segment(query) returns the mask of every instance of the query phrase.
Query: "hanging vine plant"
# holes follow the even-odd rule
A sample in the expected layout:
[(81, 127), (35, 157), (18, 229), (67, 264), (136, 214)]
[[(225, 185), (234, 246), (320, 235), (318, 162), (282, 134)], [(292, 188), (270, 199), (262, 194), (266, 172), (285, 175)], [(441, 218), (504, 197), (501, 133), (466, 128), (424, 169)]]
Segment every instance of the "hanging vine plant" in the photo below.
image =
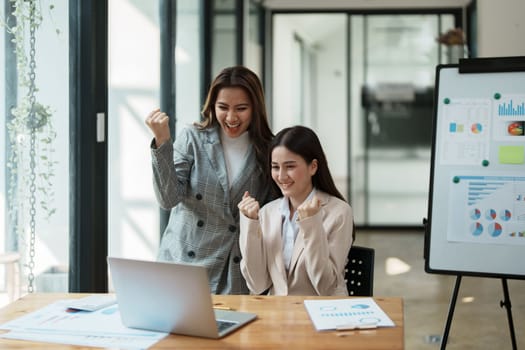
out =
[[(37, 101), (38, 93), (36, 82), (36, 33), (42, 22), (40, 2), (36, 0), (10, 0), (13, 10), (11, 14), (14, 23), (11, 26), (8, 20), (5, 24), (6, 30), (11, 33), (16, 59), (17, 93), (18, 97), (16, 106), (11, 109), (11, 115), (6, 125), (10, 148), (7, 165), (9, 175), (8, 200), (8, 211), (12, 230), (26, 247), (28, 256), (25, 265), (28, 269), (28, 292), (33, 292), (37, 212), (39, 208), (43, 211), (42, 217), (48, 218), (55, 213), (53, 180), (56, 162), (53, 158), (54, 149), (53, 143), (56, 138), (56, 133), (53, 123), (51, 108)], [(51, 11), (54, 6), (50, 5)]]

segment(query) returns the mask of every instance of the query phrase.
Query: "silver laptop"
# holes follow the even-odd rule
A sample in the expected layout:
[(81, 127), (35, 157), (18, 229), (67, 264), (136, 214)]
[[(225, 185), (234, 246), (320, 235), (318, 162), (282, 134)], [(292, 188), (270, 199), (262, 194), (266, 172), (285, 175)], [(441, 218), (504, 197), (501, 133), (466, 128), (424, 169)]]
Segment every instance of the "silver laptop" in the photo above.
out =
[(108, 257), (110, 272), (123, 324), (128, 327), (210, 338), (220, 338), (255, 319), (257, 314), (235, 311), (214, 309), (211, 296), (206, 268), (201, 266), (161, 262), (136, 260), (112, 257)]

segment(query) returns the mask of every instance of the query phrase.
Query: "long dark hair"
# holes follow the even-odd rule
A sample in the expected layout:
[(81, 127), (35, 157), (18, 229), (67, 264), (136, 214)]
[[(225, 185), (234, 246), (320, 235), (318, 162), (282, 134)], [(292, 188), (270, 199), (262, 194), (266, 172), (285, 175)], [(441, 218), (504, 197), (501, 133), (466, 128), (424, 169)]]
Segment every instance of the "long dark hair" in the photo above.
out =
[[(271, 170), (271, 155), (274, 149), (279, 146), (283, 146), (291, 152), (301, 156), (309, 165), (315, 158), (318, 163), (318, 168), (312, 179), (313, 186), (318, 189), (345, 201), (345, 199), (336, 187), (329, 169), (327, 160), (318, 137), (314, 131), (307, 127), (300, 125), (286, 128), (277, 133), (270, 146), (270, 150), (268, 160), (268, 166)], [(280, 190), (273, 181), (273, 190), (280, 194)]]
[(269, 125), (265, 102), (264, 93), (261, 82), (257, 75), (249, 69), (243, 66), (234, 66), (223, 69), (212, 82), (204, 105), (201, 112), (203, 119), (200, 123), (195, 123), (199, 128), (204, 129), (212, 126), (217, 123), (215, 112), (215, 105), (219, 91), (224, 88), (233, 87), (240, 87), (245, 91), (251, 100), (253, 113), (248, 130), (256, 155), (257, 164), (267, 180), (271, 181), (270, 171), (266, 164), (268, 152), (268, 146), (273, 137), (273, 134)]

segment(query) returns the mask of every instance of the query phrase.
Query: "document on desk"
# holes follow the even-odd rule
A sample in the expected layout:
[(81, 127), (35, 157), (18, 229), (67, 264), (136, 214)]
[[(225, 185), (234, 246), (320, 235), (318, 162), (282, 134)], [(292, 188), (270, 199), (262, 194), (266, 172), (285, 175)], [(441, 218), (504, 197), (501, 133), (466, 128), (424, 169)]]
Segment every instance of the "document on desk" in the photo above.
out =
[(11, 331), (0, 335), (1, 338), (17, 339), (88, 346), (133, 349), (146, 349), (169, 334), (157, 332), (127, 328), (122, 324), (117, 303), (95, 311), (88, 311), (74, 310), (67, 307), (72, 300), (60, 300), (33, 312), (8, 322), (0, 325), (0, 329)]
[(349, 298), (345, 299), (326, 299), (304, 300), (305, 307), (317, 331), (328, 330), (338, 330), (359, 329), (383, 327), (394, 327), (395, 325), (388, 315), (382, 310), (372, 298)]

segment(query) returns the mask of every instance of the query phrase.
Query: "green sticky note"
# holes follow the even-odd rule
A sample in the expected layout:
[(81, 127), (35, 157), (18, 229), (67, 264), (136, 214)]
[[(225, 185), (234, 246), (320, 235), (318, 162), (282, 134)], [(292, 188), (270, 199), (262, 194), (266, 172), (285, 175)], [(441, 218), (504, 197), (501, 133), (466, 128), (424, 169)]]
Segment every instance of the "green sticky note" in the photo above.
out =
[(523, 164), (525, 161), (525, 146), (499, 146), (499, 162), (502, 164)]

